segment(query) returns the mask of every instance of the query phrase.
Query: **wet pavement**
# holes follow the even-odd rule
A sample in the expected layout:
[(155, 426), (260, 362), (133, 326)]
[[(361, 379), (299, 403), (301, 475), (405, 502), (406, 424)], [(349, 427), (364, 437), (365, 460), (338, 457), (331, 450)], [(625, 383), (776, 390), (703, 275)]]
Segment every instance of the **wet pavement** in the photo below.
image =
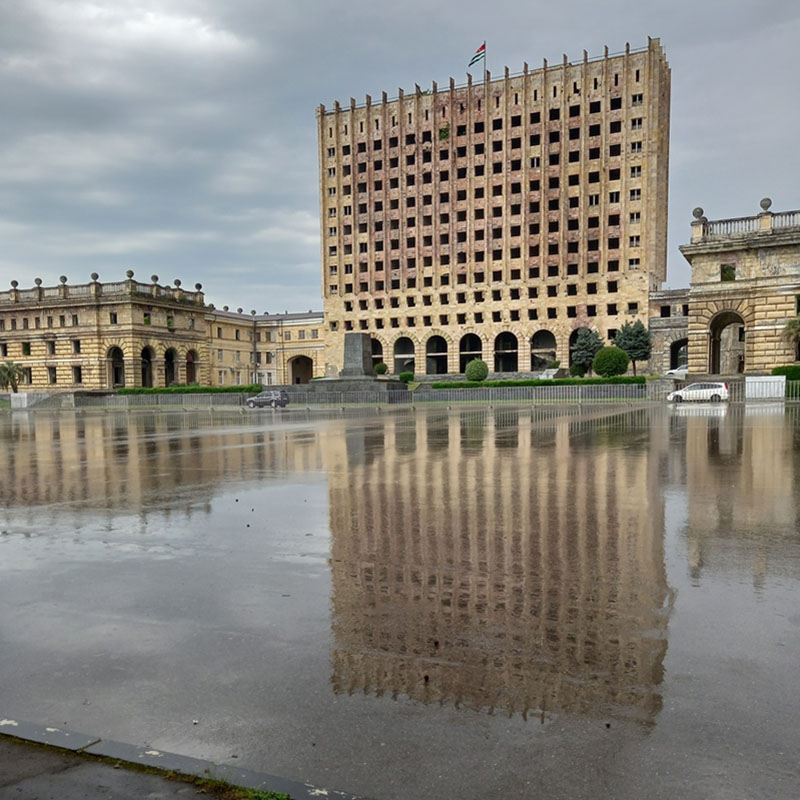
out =
[(560, 408), (350, 410), (342, 415), (205, 413), (0, 413), (0, 716), (23, 718), (386, 800), (411, 797), (686, 798), (789, 798), (797, 795), (800, 631), (800, 407)]

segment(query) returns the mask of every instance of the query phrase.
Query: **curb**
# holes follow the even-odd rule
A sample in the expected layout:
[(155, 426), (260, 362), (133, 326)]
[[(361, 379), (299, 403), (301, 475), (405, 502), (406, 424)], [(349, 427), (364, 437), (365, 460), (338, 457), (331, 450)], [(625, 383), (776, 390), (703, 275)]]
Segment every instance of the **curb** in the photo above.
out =
[(141, 747), (59, 728), (41, 725), (20, 720), (0, 717), (0, 737), (6, 737), (70, 751), (78, 755), (83, 754), (110, 759), (134, 766), (143, 766), (156, 769), (165, 773), (171, 772), (191, 777), (223, 781), (246, 789), (265, 790), (287, 794), (293, 800), (318, 800), (322, 797), (332, 800), (369, 800), (364, 797), (324, 788), (242, 768), (167, 752), (148, 747)]

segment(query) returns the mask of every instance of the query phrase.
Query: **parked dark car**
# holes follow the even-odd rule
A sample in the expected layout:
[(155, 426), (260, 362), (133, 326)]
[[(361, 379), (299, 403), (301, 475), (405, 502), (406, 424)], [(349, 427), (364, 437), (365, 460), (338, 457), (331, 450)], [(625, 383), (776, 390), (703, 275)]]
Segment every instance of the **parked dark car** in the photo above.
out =
[(285, 408), (289, 402), (289, 398), (287, 392), (283, 390), (266, 390), (246, 401), (246, 405), (250, 408), (263, 407), (270, 407), (274, 408), (278, 407)]

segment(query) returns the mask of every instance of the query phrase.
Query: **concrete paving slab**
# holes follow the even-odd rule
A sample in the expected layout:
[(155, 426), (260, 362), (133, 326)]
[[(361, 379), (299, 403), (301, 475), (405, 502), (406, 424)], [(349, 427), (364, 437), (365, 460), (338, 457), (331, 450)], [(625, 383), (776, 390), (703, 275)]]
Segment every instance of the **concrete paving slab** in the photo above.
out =
[(83, 762), (57, 774), (45, 774), (32, 777), (0, 790), (0, 800), (144, 800), (165, 800), (169, 798), (196, 798), (209, 796), (190, 784), (170, 781), (159, 775), (142, 774), (97, 763)]
[(71, 751), (81, 750), (99, 741), (99, 737), (50, 726), (45, 726), (20, 720), (7, 718), (0, 718), (0, 734), (4, 733), (27, 741), (45, 744)]
[(28, 778), (44, 774), (53, 774), (66, 770), (75, 763), (75, 756), (64, 752), (40, 747), (34, 747), (0, 737), (0, 794), (4, 786), (8, 787)]
[(166, 771), (202, 777), (211, 777), (216, 767), (212, 762), (162, 751), (150, 747), (133, 745), (109, 740), (97, 740), (84, 751), (89, 754), (146, 766), (153, 767)]

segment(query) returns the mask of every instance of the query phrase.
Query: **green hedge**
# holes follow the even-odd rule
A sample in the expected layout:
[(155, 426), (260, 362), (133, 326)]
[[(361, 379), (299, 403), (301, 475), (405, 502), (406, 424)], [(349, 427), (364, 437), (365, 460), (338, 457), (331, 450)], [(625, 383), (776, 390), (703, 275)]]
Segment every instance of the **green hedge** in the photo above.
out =
[(621, 376), (609, 378), (532, 379), (510, 380), (498, 380), (478, 382), (463, 381), (455, 382), (435, 382), (430, 385), (435, 389), (488, 388), (530, 386), (570, 386), (616, 384), (645, 384), (645, 378), (641, 376)]
[(132, 395), (137, 394), (180, 394), (201, 393), (205, 394), (220, 393), (241, 393), (252, 394), (262, 392), (262, 386), (258, 384), (254, 385), (224, 386), (218, 387), (193, 385), (189, 386), (181, 386), (159, 387), (148, 388), (140, 387), (124, 388), (117, 390), (117, 394), (127, 394)]
[(786, 375), (787, 381), (795, 381), (800, 380), (800, 365), (789, 365), (785, 366), (780, 366), (772, 369), (772, 375)]

